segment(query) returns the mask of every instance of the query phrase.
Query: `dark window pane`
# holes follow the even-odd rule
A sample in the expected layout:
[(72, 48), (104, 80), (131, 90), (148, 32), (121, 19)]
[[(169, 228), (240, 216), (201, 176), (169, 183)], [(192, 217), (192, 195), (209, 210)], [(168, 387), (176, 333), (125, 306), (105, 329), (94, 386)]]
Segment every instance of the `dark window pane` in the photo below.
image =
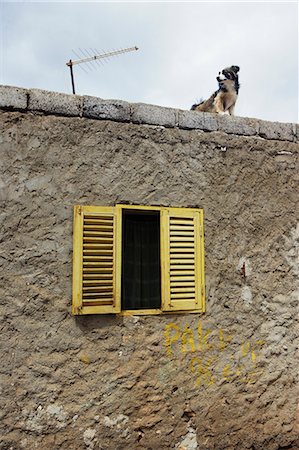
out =
[(123, 213), (123, 237), (122, 260), (122, 309), (143, 309), (160, 308), (161, 304), (160, 287), (160, 217), (158, 212), (145, 213), (125, 210)]

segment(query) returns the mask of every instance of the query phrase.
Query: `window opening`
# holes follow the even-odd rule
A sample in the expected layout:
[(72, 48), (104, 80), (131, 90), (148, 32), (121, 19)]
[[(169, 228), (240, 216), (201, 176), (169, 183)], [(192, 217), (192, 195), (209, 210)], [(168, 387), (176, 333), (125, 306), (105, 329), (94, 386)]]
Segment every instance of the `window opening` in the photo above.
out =
[(123, 210), (122, 219), (123, 223), (122, 232), (122, 274), (121, 293), (122, 310), (152, 309), (161, 308), (161, 281), (160, 258), (160, 211), (137, 211)]

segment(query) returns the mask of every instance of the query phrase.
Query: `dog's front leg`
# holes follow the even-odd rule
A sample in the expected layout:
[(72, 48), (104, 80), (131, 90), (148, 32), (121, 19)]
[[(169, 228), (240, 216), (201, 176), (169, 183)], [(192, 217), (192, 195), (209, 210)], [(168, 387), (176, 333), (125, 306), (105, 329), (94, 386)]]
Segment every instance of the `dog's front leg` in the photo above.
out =
[(232, 106), (228, 108), (229, 114), (233, 116), (234, 115), (234, 111), (235, 105), (232, 105)]
[(214, 102), (214, 108), (216, 113), (221, 114), (225, 114), (225, 110), (223, 101), (220, 96), (217, 96)]

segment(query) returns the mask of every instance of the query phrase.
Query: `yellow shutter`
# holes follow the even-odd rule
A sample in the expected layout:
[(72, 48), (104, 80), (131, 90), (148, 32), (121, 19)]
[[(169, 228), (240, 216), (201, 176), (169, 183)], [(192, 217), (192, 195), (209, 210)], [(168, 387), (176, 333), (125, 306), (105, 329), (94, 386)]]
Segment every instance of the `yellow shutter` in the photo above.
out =
[(74, 210), (74, 243), (73, 266), (73, 314), (103, 314), (120, 312), (120, 304), (119, 281), (116, 275), (116, 244), (117, 220), (115, 208), (110, 207), (76, 206)]
[(203, 244), (203, 214), (202, 210), (189, 209), (185, 208), (162, 208), (161, 215), (161, 260), (162, 282), (162, 309), (165, 311), (204, 311), (204, 289)]

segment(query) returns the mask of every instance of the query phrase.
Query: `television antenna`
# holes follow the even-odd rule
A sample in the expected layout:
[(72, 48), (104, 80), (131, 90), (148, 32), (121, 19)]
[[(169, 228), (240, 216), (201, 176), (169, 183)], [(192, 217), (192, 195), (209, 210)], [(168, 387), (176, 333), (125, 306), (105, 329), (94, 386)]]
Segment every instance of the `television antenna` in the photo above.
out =
[[(92, 55), (89, 51), (79, 49), (84, 58), (76, 60), (70, 59), (66, 64), (70, 69), (71, 80), (72, 86), (72, 91), (75, 95), (75, 86), (73, 66), (81, 64), (86, 64), (90, 69), (92, 62), (97, 62), (98, 65), (103, 60), (105, 61), (111, 57), (119, 55), (125, 53), (138, 50), (138, 47), (134, 47), (117, 50), (113, 50), (113, 51), (96, 55)], [(95, 50), (91, 49), (94, 54)], [(77, 57), (79, 56), (74, 52)]]

